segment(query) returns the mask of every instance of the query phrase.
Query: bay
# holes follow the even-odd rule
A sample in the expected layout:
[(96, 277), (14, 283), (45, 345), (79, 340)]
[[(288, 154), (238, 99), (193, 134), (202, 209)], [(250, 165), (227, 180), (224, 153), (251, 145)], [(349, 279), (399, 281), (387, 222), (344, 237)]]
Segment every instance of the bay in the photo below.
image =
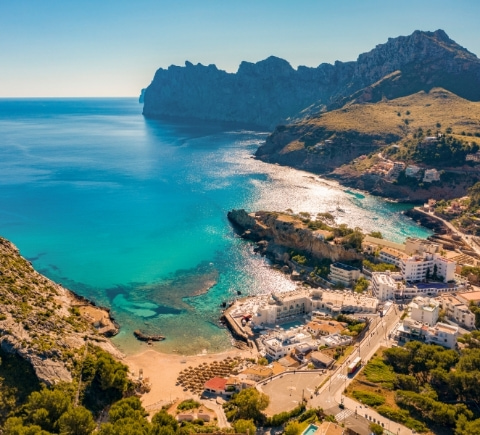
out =
[(203, 351), (214, 352), (230, 346), (229, 334), (218, 326), (221, 302), (233, 299), (239, 290), (243, 295), (294, 289), (294, 284), (278, 272), (269, 268), (265, 260), (253, 254), (251, 245), (236, 237), (225, 215), (232, 208), (306, 211), (311, 213), (334, 211), (337, 222), (360, 227), (366, 231), (379, 230), (390, 240), (401, 241), (407, 236), (426, 237), (431, 233), (400, 213), (410, 206), (390, 203), (366, 194), (348, 190), (335, 183), (298, 170), (263, 163), (251, 157), (268, 133), (241, 129), (214, 123), (182, 124), (144, 119), (137, 100), (127, 99), (0, 99), (0, 234), (15, 243), (37, 270), (97, 303), (110, 307), (122, 330), (114, 341), (125, 353), (137, 352), (146, 346), (133, 339), (134, 329), (167, 335), (167, 340), (154, 346), (162, 351), (188, 354)]

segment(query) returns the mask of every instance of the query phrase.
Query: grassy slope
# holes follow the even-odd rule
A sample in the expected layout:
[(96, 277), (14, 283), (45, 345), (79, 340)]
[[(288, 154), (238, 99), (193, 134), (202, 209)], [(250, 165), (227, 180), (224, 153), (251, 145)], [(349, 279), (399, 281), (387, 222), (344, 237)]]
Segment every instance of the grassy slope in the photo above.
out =
[[(306, 126), (320, 128), (336, 132), (348, 132), (355, 131), (365, 135), (382, 137), (391, 134), (406, 137), (421, 127), (424, 131), (431, 129), (433, 133), (438, 130), (437, 123), (441, 124), (441, 130), (451, 127), (453, 133), (459, 134), (464, 131), (471, 134), (480, 133), (480, 102), (471, 102), (442, 89), (436, 88), (427, 93), (421, 92), (409, 96), (372, 104), (357, 104), (347, 105), (340, 109), (325, 113), (318, 117), (301, 122)], [(408, 126), (404, 121), (408, 119)]]

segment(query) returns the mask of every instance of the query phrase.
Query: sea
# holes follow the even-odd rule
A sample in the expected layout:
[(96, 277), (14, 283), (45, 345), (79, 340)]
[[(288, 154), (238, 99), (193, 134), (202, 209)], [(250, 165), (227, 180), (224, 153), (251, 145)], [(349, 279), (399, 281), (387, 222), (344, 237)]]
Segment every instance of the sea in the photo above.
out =
[(410, 205), (393, 203), (342, 186), (313, 174), (256, 160), (253, 155), (258, 146), (267, 138), (268, 132), (215, 123), (156, 121), (142, 117), (142, 105), (134, 98), (91, 99), (0, 99), (0, 235), (12, 241), (36, 269), (51, 279), (107, 308), (122, 327), (113, 342), (128, 355), (147, 349), (147, 344), (136, 341), (133, 331), (165, 335), (166, 341), (154, 343), (154, 349), (170, 353), (189, 354), (217, 352), (231, 347), (231, 337), (219, 322), (221, 304), (248, 295), (292, 290), (296, 285), (253, 251), (253, 246), (236, 235), (227, 219), (227, 212), (234, 208), (318, 213), (330, 211), (338, 222), (367, 231), (381, 231), (385, 238), (400, 242), (408, 236), (427, 237), (431, 233), (402, 214)]

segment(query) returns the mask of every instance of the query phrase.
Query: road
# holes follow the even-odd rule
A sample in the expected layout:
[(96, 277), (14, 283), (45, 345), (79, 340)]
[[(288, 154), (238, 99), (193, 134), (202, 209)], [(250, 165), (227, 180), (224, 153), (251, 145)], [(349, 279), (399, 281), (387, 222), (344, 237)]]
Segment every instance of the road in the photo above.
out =
[[(440, 221), (446, 225), (452, 232), (452, 234), (458, 234), (461, 238), (465, 245), (475, 252), (476, 254), (480, 256), (480, 248), (474, 241), (474, 239), (468, 240), (468, 236), (461, 231), (446, 220), (437, 216), (433, 213), (427, 212), (420, 207), (415, 207), (415, 211), (416, 210), (426, 215), (434, 218)], [(474, 236), (469, 236), (472, 237)]]
[[(329, 414), (335, 415), (338, 421), (344, 423), (346, 427), (358, 428), (363, 427), (367, 429), (371, 421), (381, 425), (395, 435), (411, 435), (412, 431), (404, 426), (396, 423), (380, 415), (372, 409), (368, 408), (356, 401), (344, 396), (343, 393), (354, 377), (349, 377), (347, 372), (348, 366), (357, 356), (361, 357), (364, 364), (371, 358), (382, 344), (385, 345), (389, 342), (389, 333), (393, 330), (399, 321), (401, 313), (394, 303), (383, 318), (379, 317), (372, 321), (372, 324), (366, 336), (347, 360), (340, 366), (336, 370), (332, 375), (327, 383), (320, 389), (319, 394), (307, 402), (309, 407), (321, 407)], [(338, 407), (343, 401), (344, 409)]]

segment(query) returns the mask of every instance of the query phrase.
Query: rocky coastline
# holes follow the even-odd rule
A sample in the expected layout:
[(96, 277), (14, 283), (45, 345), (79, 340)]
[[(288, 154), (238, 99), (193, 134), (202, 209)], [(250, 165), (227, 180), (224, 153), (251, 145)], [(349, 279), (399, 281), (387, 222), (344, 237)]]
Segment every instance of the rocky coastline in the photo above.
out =
[(0, 347), (5, 352), (14, 353), (31, 364), (38, 379), (49, 386), (61, 382), (71, 382), (74, 368), (73, 356), (83, 348), (86, 342), (90, 342), (106, 351), (116, 358), (123, 358), (123, 354), (106, 338), (118, 333), (118, 326), (108, 310), (97, 306), (86, 299), (55, 283), (34, 270), (30, 262), (21, 256), (17, 248), (6, 239), (0, 237)]
[(333, 261), (350, 261), (361, 260), (361, 256), (355, 249), (347, 249), (343, 246), (326, 242), (315, 235), (313, 231), (299, 219), (289, 214), (260, 211), (252, 213), (241, 209), (228, 212), (227, 216), (238, 234), (243, 238), (256, 243), (255, 251), (269, 258), (273, 263), (287, 266), (283, 271), (292, 273), (292, 278), (300, 278), (292, 266), (291, 257), (291, 251), (308, 254), (311, 258), (319, 260), (327, 258)]

